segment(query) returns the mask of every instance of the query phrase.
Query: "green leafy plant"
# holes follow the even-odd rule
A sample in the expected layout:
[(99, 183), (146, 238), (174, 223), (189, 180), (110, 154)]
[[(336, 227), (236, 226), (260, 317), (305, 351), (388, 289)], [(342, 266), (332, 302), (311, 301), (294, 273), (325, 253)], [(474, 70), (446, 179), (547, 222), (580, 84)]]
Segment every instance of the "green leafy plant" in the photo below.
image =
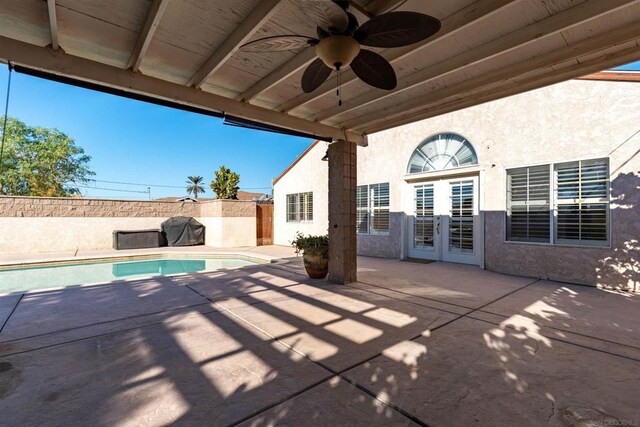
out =
[(189, 176), (186, 183), (189, 184), (186, 188), (188, 194), (193, 194), (195, 199), (197, 199), (199, 193), (205, 193), (205, 189), (202, 185), (203, 181), (203, 176)]
[(305, 253), (306, 252), (321, 255), (328, 254), (329, 244), (329, 240), (328, 235), (317, 235), (319, 236), (310, 235), (306, 236), (298, 231), (291, 245), (295, 248), (296, 255), (301, 252)]
[(239, 174), (233, 172), (228, 168), (223, 165), (221, 165), (219, 170), (215, 172), (214, 180), (211, 182), (210, 186), (217, 196), (218, 199), (236, 199), (239, 188), (238, 186), (240, 178)]
[[(10, 116), (7, 121), (5, 143), (0, 166), (0, 194), (22, 196), (68, 197), (80, 194), (80, 186), (85, 185), (94, 174), (88, 167), (91, 157), (85, 154), (84, 150), (75, 144), (74, 140), (59, 130), (30, 126)], [(4, 118), (0, 116), (0, 129), (2, 129)]]

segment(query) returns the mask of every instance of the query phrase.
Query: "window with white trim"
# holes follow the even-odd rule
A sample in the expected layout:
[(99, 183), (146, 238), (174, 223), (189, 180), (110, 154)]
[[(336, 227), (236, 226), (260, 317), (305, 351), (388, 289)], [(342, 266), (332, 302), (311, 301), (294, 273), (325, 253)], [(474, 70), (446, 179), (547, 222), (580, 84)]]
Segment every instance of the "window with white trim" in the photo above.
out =
[(437, 171), (473, 165), (477, 165), (478, 161), (476, 153), (471, 143), (462, 136), (458, 134), (449, 132), (434, 135), (422, 142), (414, 151), (410, 159), (406, 173), (410, 174)]
[(537, 166), (520, 168), (507, 171), (507, 239), (515, 241), (544, 242), (549, 242), (550, 238), (551, 211), (550, 206), (550, 165)]
[(306, 221), (308, 222), (313, 221), (313, 192), (306, 192), (304, 193), (287, 194), (286, 199), (286, 214), (287, 222), (297, 222)]
[(593, 245), (598, 246), (607, 245), (609, 241), (609, 159), (594, 159), (518, 168), (507, 170), (507, 240), (511, 241)]
[(377, 184), (363, 185), (357, 187), (357, 197), (356, 224), (357, 232), (361, 234), (385, 234), (389, 232), (390, 213), (389, 206), (389, 183), (381, 183)]
[(608, 243), (609, 215), (609, 180), (608, 161), (603, 159), (555, 164), (555, 173), (557, 189), (555, 239), (556, 243), (572, 243), (581, 242), (589, 244)]

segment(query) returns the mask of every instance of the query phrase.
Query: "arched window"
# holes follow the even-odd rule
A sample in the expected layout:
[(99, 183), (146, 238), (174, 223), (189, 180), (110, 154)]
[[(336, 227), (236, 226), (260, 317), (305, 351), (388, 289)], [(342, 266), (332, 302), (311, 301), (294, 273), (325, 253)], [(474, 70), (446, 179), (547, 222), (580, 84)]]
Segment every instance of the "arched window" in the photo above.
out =
[(477, 164), (477, 156), (470, 142), (460, 135), (453, 133), (439, 133), (423, 141), (415, 150), (410, 159), (407, 172), (410, 174), (442, 170)]

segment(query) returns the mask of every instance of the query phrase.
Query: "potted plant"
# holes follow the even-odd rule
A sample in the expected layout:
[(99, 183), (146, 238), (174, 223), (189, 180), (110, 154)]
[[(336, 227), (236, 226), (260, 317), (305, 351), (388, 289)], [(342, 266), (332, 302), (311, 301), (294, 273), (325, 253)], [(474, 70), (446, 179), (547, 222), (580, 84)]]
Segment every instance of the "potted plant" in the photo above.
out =
[(310, 278), (321, 279), (327, 276), (328, 272), (328, 235), (318, 236), (306, 236), (298, 231), (292, 244), (297, 254), (303, 252), (303, 259), (305, 268)]

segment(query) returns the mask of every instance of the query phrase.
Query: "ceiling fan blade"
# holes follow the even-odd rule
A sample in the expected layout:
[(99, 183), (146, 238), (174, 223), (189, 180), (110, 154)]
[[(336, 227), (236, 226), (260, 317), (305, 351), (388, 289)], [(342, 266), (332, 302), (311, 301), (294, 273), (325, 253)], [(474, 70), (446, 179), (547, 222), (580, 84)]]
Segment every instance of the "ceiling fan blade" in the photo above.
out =
[(321, 40), (330, 36), (331, 34), (327, 31), (326, 31), (319, 26), (317, 26), (316, 30), (317, 38)]
[(330, 75), (332, 70), (324, 64), (324, 63), (321, 59), (317, 58), (307, 67), (303, 74), (301, 82), (302, 88), (305, 93), (311, 93), (321, 85)]
[(342, 34), (347, 28), (349, 23), (349, 19), (345, 10), (337, 4), (330, 0), (300, 0), (296, 3), (302, 12), (316, 25), (332, 34)]
[(361, 49), (359, 53), (351, 63), (351, 67), (356, 76), (366, 83), (377, 88), (388, 90), (394, 89), (397, 85), (397, 80), (395, 72), (390, 63), (382, 56), (372, 51)]
[(311, 37), (296, 35), (281, 35), (279, 36), (274, 36), (261, 38), (247, 43), (241, 46), (239, 50), (243, 52), (254, 52), (261, 53), (297, 50), (316, 45), (320, 41)]
[(354, 36), (361, 44), (374, 47), (388, 48), (406, 46), (423, 40), (438, 32), (441, 26), (441, 22), (437, 19), (431, 16), (414, 12), (400, 11), (394, 12), (386, 13), (376, 17), (363, 24), (356, 32)]

